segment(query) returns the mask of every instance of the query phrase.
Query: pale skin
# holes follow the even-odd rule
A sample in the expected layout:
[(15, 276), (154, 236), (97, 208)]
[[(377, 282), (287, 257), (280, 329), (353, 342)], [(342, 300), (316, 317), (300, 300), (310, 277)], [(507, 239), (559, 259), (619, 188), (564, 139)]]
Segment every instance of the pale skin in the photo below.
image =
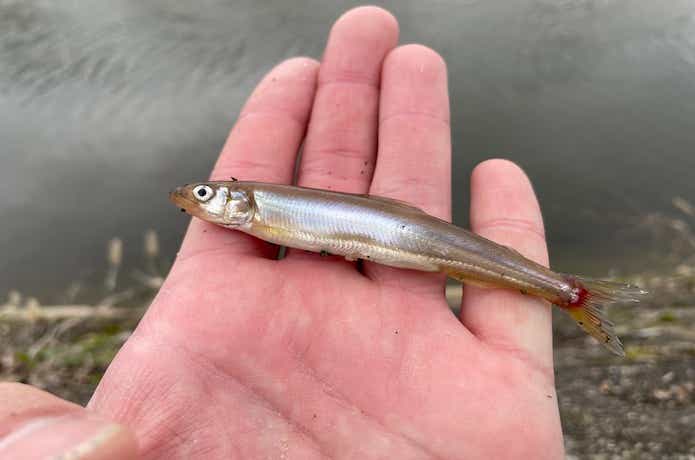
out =
[[(516, 292), (465, 287), (461, 318), (454, 317), (444, 300), (444, 277), (290, 250), (285, 260), (276, 260), (277, 248), (248, 236), (193, 219), (169, 277), (136, 330), (107, 371), (87, 410), (127, 427), (88, 458), (275, 458), (279, 459), (358, 458), (462, 458), (563, 458), (563, 442), (553, 375), (550, 305)], [(298, 148), (304, 139), (298, 185), (358, 193), (370, 193), (407, 201), (440, 218), (451, 218), (451, 153), (447, 80), (444, 59), (422, 45), (398, 46), (398, 23), (387, 11), (365, 6), (348, 12), (333, 25), (321, 63), (304, 57), (285, 61), (269, 72), (245, 104), (210, 177), (290, 183)], [(473, 231), (512, 247), (540, 263), (548, 264), (541, 214), (529, 180), (517, 166), (501, 159), (481, 163), (472, 174), (470, 219)], [(85, 412), (31, 388), (5, 384), (1, 388), (0, 433), (13, 430), (10, 413), (21, 413), (42, 397), (56, 411)], [(139, 446), (137, 455), (127, 428), (134, 434)]]

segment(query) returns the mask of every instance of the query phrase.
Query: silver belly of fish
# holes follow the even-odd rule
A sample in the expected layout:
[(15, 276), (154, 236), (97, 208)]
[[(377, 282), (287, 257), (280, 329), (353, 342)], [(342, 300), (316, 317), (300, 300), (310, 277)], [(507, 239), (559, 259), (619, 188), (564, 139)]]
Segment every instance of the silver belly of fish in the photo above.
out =
[(421, 233), (412, 223), (396, 218), (387, 212), (375, 212), (365, 213), (363, 209), (350, 203), (319, 203), (307, 206), (306, 202), (264, 191), (255, 193), (256, 214), (252, 222), (240, 230), (262, 239), (276, 244), (309, 251), (343, 256), (348, 260), (361, 259), (395, 267), (415, 269), (425, 271), (439, 271), (442, 260), (421, 250), (428, 245), (426, 241), (418, 243)]

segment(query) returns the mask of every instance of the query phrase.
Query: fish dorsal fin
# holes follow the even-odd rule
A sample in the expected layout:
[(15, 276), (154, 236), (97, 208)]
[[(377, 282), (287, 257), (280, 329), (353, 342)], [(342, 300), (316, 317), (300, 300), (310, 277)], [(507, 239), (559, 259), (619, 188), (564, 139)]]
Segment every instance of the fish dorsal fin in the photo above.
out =
[(423, 210), (404, 201), (399, 200), (380, 196), (367, 194), (363, 194), (362, 196), (376, 201), (380, 201), (386, 204), (396, 206), (413, 211), (420, 213), (424, 213)]

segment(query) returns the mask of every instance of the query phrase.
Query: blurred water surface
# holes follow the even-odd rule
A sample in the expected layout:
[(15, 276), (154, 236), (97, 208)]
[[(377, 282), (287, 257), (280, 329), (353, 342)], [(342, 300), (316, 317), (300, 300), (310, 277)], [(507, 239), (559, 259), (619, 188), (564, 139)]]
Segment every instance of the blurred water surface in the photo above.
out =
[[(103, 269), (105, 242), (116, 235), (125, 241), (125, 267), (141, 266), (141, 236), (148, 227), (158, 231), (164, 256), (173, 258), (187, 221), (167, 202), (167, 191), (176, 184), (205, 178), (244, 99), (261, 75), (283, 58), (299, 54), (319, 57), (330, 25), (338, 15), (357, 2), (308, 0), (223, 1), (103, 0), (92, 1), (0, 0), (0, 296), (14, 288), (51, 303), (69, 283)], [(543, 207), (555, 267), (601, 274), (614, 267), (625, 273), (666, 262), (658, 256), (667, 247), (636, 226), (642, 216), (655, 212), (671, 213), (674, 195), (691, 201), (695, 194), (695, 1), (607, 0), (429, 1), (409, 0), (383, 4), (399, 17), (402, 42), (422, 42), (438, 50), (449, 64), (454, 152), (454, 220), (466, 225), (470, 168), (487, 157), (504, 156), (519, 162), (531, 175)]]

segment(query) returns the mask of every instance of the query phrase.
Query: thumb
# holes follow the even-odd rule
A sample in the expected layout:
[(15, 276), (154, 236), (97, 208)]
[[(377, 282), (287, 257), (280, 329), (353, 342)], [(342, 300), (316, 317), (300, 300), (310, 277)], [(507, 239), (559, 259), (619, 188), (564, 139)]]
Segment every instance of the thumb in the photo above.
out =
[(93, 412), (33, 387), (17, 383), (0, 383), (0, 458), (25, 459), (63, 458), (67, 459), (84, 460), (136, 459), (137, 447), (134, 435), (124, 427), (104, 419)]

